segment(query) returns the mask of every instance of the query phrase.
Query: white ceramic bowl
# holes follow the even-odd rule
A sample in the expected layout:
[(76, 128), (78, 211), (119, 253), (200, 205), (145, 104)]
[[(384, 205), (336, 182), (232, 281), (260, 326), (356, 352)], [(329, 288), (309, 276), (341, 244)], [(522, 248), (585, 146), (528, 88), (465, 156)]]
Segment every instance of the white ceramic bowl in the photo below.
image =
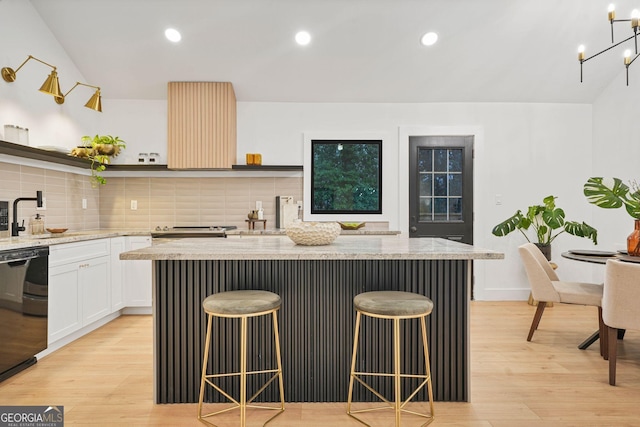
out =
[(324, 223), (318, 222), (296, 222), (286, 227), (286, 233), (288, 237), (298, 245), (315, 246), (331, 244), (337, 237), (340, 234), (341, 228), (339, 224), (335, 222), (328, 222)]

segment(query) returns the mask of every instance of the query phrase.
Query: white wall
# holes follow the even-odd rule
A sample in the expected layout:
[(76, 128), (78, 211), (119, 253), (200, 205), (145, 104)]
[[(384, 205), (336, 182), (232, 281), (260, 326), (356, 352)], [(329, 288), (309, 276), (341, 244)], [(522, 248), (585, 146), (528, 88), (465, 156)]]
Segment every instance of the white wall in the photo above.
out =
[[(476, 298), (481, 299), (523, 299), (527, 297), (529, 287), (517, 253), (517, 246), (524, 242), (524, 237), (514, 234), (500, 239), (491, 235), (492, 227), (513, 214), (518, 209), (525, 209), (550, 194), (558, 196), (558, 205), (564, 209), (568, 219), (591, 222), (592, 210), (582, 195), (582, 185), (591, 174), (591, 123), (592, 111), (590, 105), (538, 104), (453, 104), (312, 104), (290, 103), (239, 103), (238, 108), (238, 158), (243, 158), (245, 152), (262, 152), (264, 164), (303, 164), (303, 133), (308, 132), (326, 132), (337, 133), (376, 132), (387, 135), (398, 160), (406, 149), (406, 141), (399, 138), (401, 129), (454, 130), (478, 132), (480, 138), (476, 138), (475, 169), (475, 230), (474, 241), (476, 245), (505, 252), (507, 260), (476, 262)], [(405, 164), (384, 161), (384, 178), (396, 180), (397, 192), (385, 193), (392, 199), (389, 204), (399, 208), (388, 213), (391, 228), (406, 232), (406, 219), (401, 206), (405, 203), (408, 184)], [(591, 268), (572, 263), (560, 258), (560, 253), (570, 248), (592, 248), (591, 241), (570, 236), (561, 236), (554, 244), (554, 259), (572, 280), (585, 280), (591, 277)], [(502, 205), (496, 207), (495, 194), (502, 196)]]
[[(385, 144), (391, 144), (392, 159), (384, 162), (384, 177), (392, 182), (393, 191), (385, 191), (385, 216), (392, 228), (407, 232), (406, 206), (408, 186), (406, 169), (407, 140), (400, 135), (410, 129), (441, 133), (476, 133), (474, 186), (475, 194), (474, 245), (505, 252), (505, 261), (484, 261), (476, 263), (475, 298), (488, 300), (527, 299), (529, 288), (516, 248), (526, 240), (516, 232), (500, 239), (490, 234), (493, 226), (510, 216), (518, 209), (525, 210), (529, 205), (541, 202), (543, 197), (554, 194), (569, 220), (584, 221), (599, 228), (603, 224), (593, 224), (592, 217), (594, 211), (582, 194), (582, 185), (592, 173), (593, 160), (591, 151), (592, 109), (589, 105), (543, 104), (506, 104), (494, 103), (472, 104), (443, 103), (439, 104), (352, 104), (256, 103), (238, 102), (238, 159), (243, 159), (246, 152), (258, 152), (263, 154), (263, 164), (303, 165), (304, 133), (355, 134), (365, 132), (385, 135)], [(135, 157), (137, 153), (154, 151), (166, 156), (166, 106), (164, 101), (139, 101), (117, 100), (109, 103), (110, 112), (103, 133), (117, 134), (128, 142), (127, 152)], [(561, 276), (573, 280), (592, 280), (595, 267), (582, 265), (560, 258), (561, 253), (572, 248), (593, 248), (591, 241), (567, 235), (556, 240), (553, 245), (554, 261), (559, 264)], [(495, 205), (495, 195), (501, 195), (502, 205)], [(124, 163), (124, 155), (115, 161)]]
[(167, 102), (154, 100), (103, 100), (103, 111), (108, 112), (103, 118), (99, 126), (94, 133), (118, 136), (126, 142), (126, 148), (119, 156), (113, 159), (112, 164), (137, 164), (138, 153), (159, 153), (158, 164), (166, 164), (167, 144)]
[[(639, 160), (640, 156), (640, 130), (638, 126), (638, 113), (640, 109), (640, 100), (638, 93), (640, 82), (637, 77), (630, 80), (630, 86), (626, 87), (624, 72), (613, 78), (611, 83), (593, 105), (593, 176), (618, 177), (628, 184), (631, 179), (640, 182)], [(604, 246), (617, 249), (626, 248), (626, 238), (633, 229), (633, 220), (623, 208), (615, 210), (603, 209), (591, 205), (594, 215), (594, 223), (603, 230), (600, 238)]]
[[(596, 119), (592, 127), (592, 109), (590, 105), (534, 104), (350, 104), (238, 103), (238, 159), (243, 159), (246, 152), (262, 152), (264, 164), (303, 164), (303, 133), (308, 132), (379, 132), (390, 136), (395, 159), (400, 159), (407, 142), (399, 138), (400, 129), (470, 129), (477, 132), (475, 170), (475, 230), (474, 241), (476, 245), (505, 252), (505, 261), (484, 261), (476, 263), (476, 298), (481, 299), (525, 299), (529, 288), (515, 248), (525, 240), (517, 234), (498, 239), (489, 233), (494, 224), (550, 194), (558, 196), (558, 204), (565, 209), (568, 219), (590, 222), (595, 211), (582, 196), (582, 183), (601, 166), (612, 173), (624, 168), (617, 176), (626, 177), (632, 174), (631, 165), (638, 156), (637, 137), (632, 136), (633, 116), (630, 111), (638, 105), (629, 95), (620, 102), (620, 96), (613, 88), (610, 94), (605, 94), (596, 106)], [(166, 101), (112, 100), (103, 88), (103, 114), (97, 113), (83, 107), (91, 93), (73, 91), (63, 106), (58, 106), (51, 97), (37, 91), (51, 69), (31, 60), (19, 73), (15, 83), (0, 82), (0, 124), (13, 124), (29, 128), (31, 145), (76, 146), (82, 135), (98, 133), (116, 135), (128, 142), (128, 149), (115, 163), (129, 163), (141, 152), (157, 152), (166, 160)], [(86, 82), (28, 2), (20, 0), (1, 0), (0, 8), (0, 65), (16, 67), (30, 54), (57, 66), (63, 92), (79, 81), (100, 86), (100, 82)], [(385, 162), (385, 176), (394, 181), (397, 192), (388, 192), (391, 208), (388, 215), (391, 228), (405, 229), (406, 219), (401, 207), (403, 192), (407, 185), (406, 166), (398, 161)], [(591, 269), (561, 259), (558, 254), (569, 248), (592, 246), (588, 240), (563, 235), (554, 245), (554, 260), (560, 264), (562, 276), (578, 280), (592, 275)], [(608, 126), (619, 117), (626, 117), (628, 121), (618, 125), (613, 140)], [(625, 149), (614, 151), (598, 148), (601, 143)], [(626, 225), (618, 227), (627, 235), (632, 222), (625, 218)], [(502, 206), (495, 205), (495, 194), (502, 195)], [(595, 227), (608, 227), (607, 221), (597, 221)], [(595, 218), (614, 218), (601, 212)], [(606, 238), (617, 240), (608, 232)], [(592, 146), (592, 130), (596, 137)]]
[[(4, 124), (11, 124), (29, 129), (29, 142), (31, 146), (41, 146), (45, 145), (71, 148), (78, 144), (82, 135), (93, 132), (99, 122), (100, 114), (83, 106), (92, 95), (92, 90), (82, 91), (80, 87), (71, 92), (63, 105), (56, 104), (52, 96), (41, 93), (39, 89), (52, 69), (32, 59), (18, 71), (14, 82), (8, 83), (0, 78), (0, 136), (4, 137)], [(99, 86), (99, 82), (87, 82), (54, 37), (28, 1), (16, 0), (2, 0), (0, 4), (0, 67), (10, 67), (16, 70), (24, 60), (31, 55), (56, 67), (62, 92), (65, 93), (78, 81)]]

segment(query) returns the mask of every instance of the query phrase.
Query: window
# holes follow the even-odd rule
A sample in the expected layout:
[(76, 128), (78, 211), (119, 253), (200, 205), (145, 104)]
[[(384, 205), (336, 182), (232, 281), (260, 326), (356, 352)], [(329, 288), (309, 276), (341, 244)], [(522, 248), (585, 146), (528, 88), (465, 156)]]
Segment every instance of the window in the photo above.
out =
[(463, 149), (442, 149), (418, 148), (418, 170), (419, 178), (420, 222), (457, 221), (462, 221), (462, 169)]
[(315, 140), (311, 141), (311, 214), (382, 214), (382, 140)]

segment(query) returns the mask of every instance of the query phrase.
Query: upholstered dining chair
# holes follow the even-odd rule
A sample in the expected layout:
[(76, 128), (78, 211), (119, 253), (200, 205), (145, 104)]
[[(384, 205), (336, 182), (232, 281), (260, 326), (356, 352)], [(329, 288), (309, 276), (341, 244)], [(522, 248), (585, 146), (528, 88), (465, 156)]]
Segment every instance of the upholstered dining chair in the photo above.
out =
[(618, 329), (633, 329), (640, 330), (640, 312), (637, 307), (640, 302), (640, 264), (636, 264), (617, 260), (608, 260), (606, 266), (603, 297), (602, 302), (602, 317), (608, 333), (608, 350), (605, 355), (609, 360), (609, 385), (615, 385), (616, 379), (617, 348)]
[(527, 341), (531, 341), (534, 333), (537, 329), (547, 303), (552, 302), (593, 306), (598, 307), (598, 319), (600, 338), (600, 353), (604, 356), (606, 349), (606, 333), (602, 317), (602, 300), (603, 288), (601, 284), (561, 281), (548, 261), (537, 247), (531, 243), (526, 243), (518, 248), (530, 283), (533, 297), (538, 303), (530, 329)]

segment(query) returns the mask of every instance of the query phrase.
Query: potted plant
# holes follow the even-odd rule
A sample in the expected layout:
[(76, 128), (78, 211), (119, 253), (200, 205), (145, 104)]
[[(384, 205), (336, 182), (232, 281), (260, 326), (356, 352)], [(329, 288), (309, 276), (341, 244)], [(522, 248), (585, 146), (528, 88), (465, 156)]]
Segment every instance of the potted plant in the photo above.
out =
[(634, 231), (627, 237), (627, 250), (629, 255), (636, 256), (640, 256), (640, 187), (636, 181), (630, 182), (630, 186), (625, 185), (619, 178), (605, 179), (601, 177), (591, 177), (584, 185), (583, 191), (589, 202), (603, 208), (612, 209), (618, 208), (624, 206), (626, 211), (634, 220)]
[(93, 137), (86, 136), (82, 137), (83, 145), (73, 149), (71, 154), (77, 157), (88, 158), (91, 162), (91, 180), (93, 185), (105, 185), (106, 179), (99, 174), (106, 169), (106, 165), (110, 163), (110, 158), (118, 155), (122, 149), (126, 148), (126, 143), (118, 137), (114, 137), (110, 135), (96, 135)]
[(531, 228), (535, 234), (535, 243), (549, 260), (551, 257), (551, 243), (561, 234), (565, 232), (578, 237), (583, 237), (591, 239), (597, 245), (597, 230), (583, 222), (565, 221), (565, 212), (560, 208), (556, 207), (555, 200), (557, 197), (551, 195), (544, 198), (542, 205), (535, 205), (529, 206), (524, 214), (519, 210), (512, 216), (494, 227), (491, 233), (497, 236), (504, 236), (516, 230), (520, 231), (529, 243), (531, 240), (525, 231)]

